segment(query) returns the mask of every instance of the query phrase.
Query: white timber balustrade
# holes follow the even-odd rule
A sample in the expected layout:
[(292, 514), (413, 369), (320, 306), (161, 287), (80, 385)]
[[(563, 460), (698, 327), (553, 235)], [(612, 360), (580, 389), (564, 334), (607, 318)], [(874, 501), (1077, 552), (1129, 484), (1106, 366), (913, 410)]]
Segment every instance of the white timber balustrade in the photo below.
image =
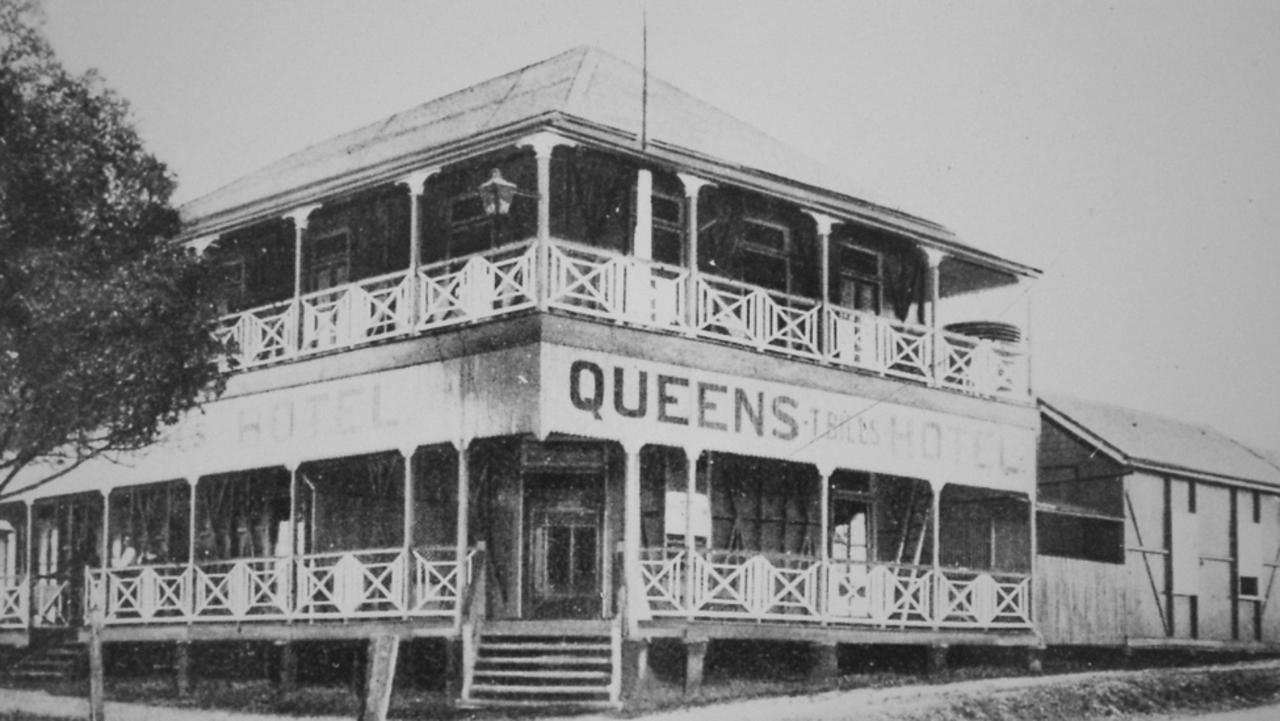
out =
[(822, 354), (819, 343), (819, 323), (820, 303), (816, 300), (782, 293), (703, 273), (697, 277), (697, 333), (702, 336), (750, 346), (759, 349), (810, 358), (819, 358)]
[(643, 550), (641, 566), (646, 602), (654, 617), (664, 616), (762, 621), (807, 622), (885, 627), (1004, 628), (1030, 628), (1030, 578), (1029, 574), (819, 559), (797, 555), (722, 551), (694, 551), (673, 547)]
[(26, 576), (18, 575), (0, 576), (0, 629), (26, 628), (28, 624), (29, 612), (30, 587)]
[(345, 348), (367, 342), (394, 337), (410, 332), (413, 327), (411, 314), (413, 289), (413, 276), (406, 270), (304, 295), (300, 299), (303, 326), (301, 352), (312, 353)]
[(249, 368), (527, 311), (541, 303), (549, 310), (664, 332), (684, 333), (774, 354), (822, 362), (974, 395), (1024, 399), (1028, 396), (1029, 368), (1026, 344), (978, 338), (822, 302), (587, 245), (560, 240), (541, 243), (531, 239), (479, 253), (362, 280), (224, 317), (213, 331), (228, 350), (224, 366), (230, 370)]
[(460, 562), (453, 546), (346, 551), (273, 558), (255, 558), (196, 562), (192, 564), (154, 564), (87, 571), (87, 600), (99, 604), (108, 625), (147, 623), (236, 622), (308, 619), (348, 619), (415, 616), (457, 618), (462, 589), (470, 580), (474, 548)]
[(418, 331), (427, 331), (512, 313), (532, 307), (536, 303), (537, 289), (535, 280), (537, 248), (533, 242), (523, 242), (460, 258), (447, 260), (422, 267), (418, 273), (419, 290)]
[(73, 611), (69, 607), (71, 603), (71, 582), (68, 577), (61, 575), (36, 577), (32, 583), (30, 601), (31, 625), (42, 627), (58, 627), (68, 625)]

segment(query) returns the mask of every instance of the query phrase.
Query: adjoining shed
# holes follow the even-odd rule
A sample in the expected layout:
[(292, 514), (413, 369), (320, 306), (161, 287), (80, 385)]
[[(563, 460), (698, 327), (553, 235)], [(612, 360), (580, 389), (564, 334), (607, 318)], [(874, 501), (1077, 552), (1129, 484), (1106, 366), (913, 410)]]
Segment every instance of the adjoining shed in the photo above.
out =
[(1208, 427), (1106, 404), (1067, 398), (1041, 398), (1042, 427), (1038, 447), (1036, 618), (1047, 645), (1252, 648), (1280, 644), (1280, 590), (1276, 572), (1280, 564), (1280, 469), (1263, 455)]

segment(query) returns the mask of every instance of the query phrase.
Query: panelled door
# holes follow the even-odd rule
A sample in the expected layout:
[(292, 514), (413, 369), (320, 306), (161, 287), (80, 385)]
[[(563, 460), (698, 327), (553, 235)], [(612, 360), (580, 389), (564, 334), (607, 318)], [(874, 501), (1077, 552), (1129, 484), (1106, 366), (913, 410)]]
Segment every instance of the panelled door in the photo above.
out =
[(525, 476), (525, 618), (559, 618), (588, 619), (602, 617), (605, 599), (603, 584), (603, 476), (597, 473), (541, 473)]

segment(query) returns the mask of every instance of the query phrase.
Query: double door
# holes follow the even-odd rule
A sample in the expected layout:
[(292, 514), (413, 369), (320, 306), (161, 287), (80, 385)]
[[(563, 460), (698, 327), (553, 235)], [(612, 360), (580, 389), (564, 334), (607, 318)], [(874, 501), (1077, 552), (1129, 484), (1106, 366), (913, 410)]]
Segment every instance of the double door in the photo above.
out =
[(604, 582), (603, 476), (597, 473), (537, 473), (525, 477), (525, 553), (524, 564), (525, 592), (524, 617), (534, 619), (590, 619), (602, 617), (607, 601)]

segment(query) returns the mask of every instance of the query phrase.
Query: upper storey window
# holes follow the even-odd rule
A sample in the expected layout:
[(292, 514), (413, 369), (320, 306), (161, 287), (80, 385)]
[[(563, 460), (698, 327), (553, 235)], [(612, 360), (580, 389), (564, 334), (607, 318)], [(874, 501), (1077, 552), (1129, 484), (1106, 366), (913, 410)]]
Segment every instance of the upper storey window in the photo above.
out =
[(832, 248), (832, 302), (844, 307), (878, 314), (882, 308), (883, 287), (881, 254), (846, 243), (841, 243)]
[(924, 283), (926, 278), (925, 260), (915, 245), (902, 238), (870, 228), (848, 224), (839, 224), (832, 232), (830, 253), (831, 275), (828, 286), (832, 303), (847, 308), (892, 317), (902, 321), (923, 322)]
[(652, 258), (656, 261), (672, 265), (679, 265), (683, 263), (685, 219), (685, 204), (682, 196), (666, 193), (656, 189), (652, 195)]
[(791, 231), (786, 226), (755, 217), (747, 217), (743, 219), (739, 246), (740, 264), (738, 279), (747, 283), (783, 292), (791, 292)]
[(294, 253), (295, 247), (291, 223), (277, 219), (228, 233), (220, 238), (209, 250), (210, 259), (218, 266), (218, 303), (221, 314), (236, 312), (249, 308), (290, 299), (294, 292)]
[(627, 160), (584, 147), (558, 147), (552, 157), (551, 234), (557, 238), (625, 253), (630, 249), (634, 225), (634, 201), (637, 166)]
[[(422, 258), (428, 263), (448, 258), (457, 258), (533, 238), (536, 234), (538, 198), (535, 160), (529, 151), (489, 156), (448, 168), (429, 180), (422, 202), (423, 243)], [(515, 185), (515, 194), (505, 214), (487, 212), (480, 190), (482, 184), (490, 180), (495, 168), (503, 180)]]
[(758, 194), (719, 187), (704, 189), (699, 197), (699, 267), (701, 271), (788, 294), (815, 297), (818, 289), (816, 239), (812, 222), (796, 208)]
[(351, 250), (350, 233), (343, 229), (327, 233), (310, 239), (304, 251), (310, 250), (306, 255), (306, 271), (304, 277), (304, 292), (324, 290), (348, 283), (351, 275)]

